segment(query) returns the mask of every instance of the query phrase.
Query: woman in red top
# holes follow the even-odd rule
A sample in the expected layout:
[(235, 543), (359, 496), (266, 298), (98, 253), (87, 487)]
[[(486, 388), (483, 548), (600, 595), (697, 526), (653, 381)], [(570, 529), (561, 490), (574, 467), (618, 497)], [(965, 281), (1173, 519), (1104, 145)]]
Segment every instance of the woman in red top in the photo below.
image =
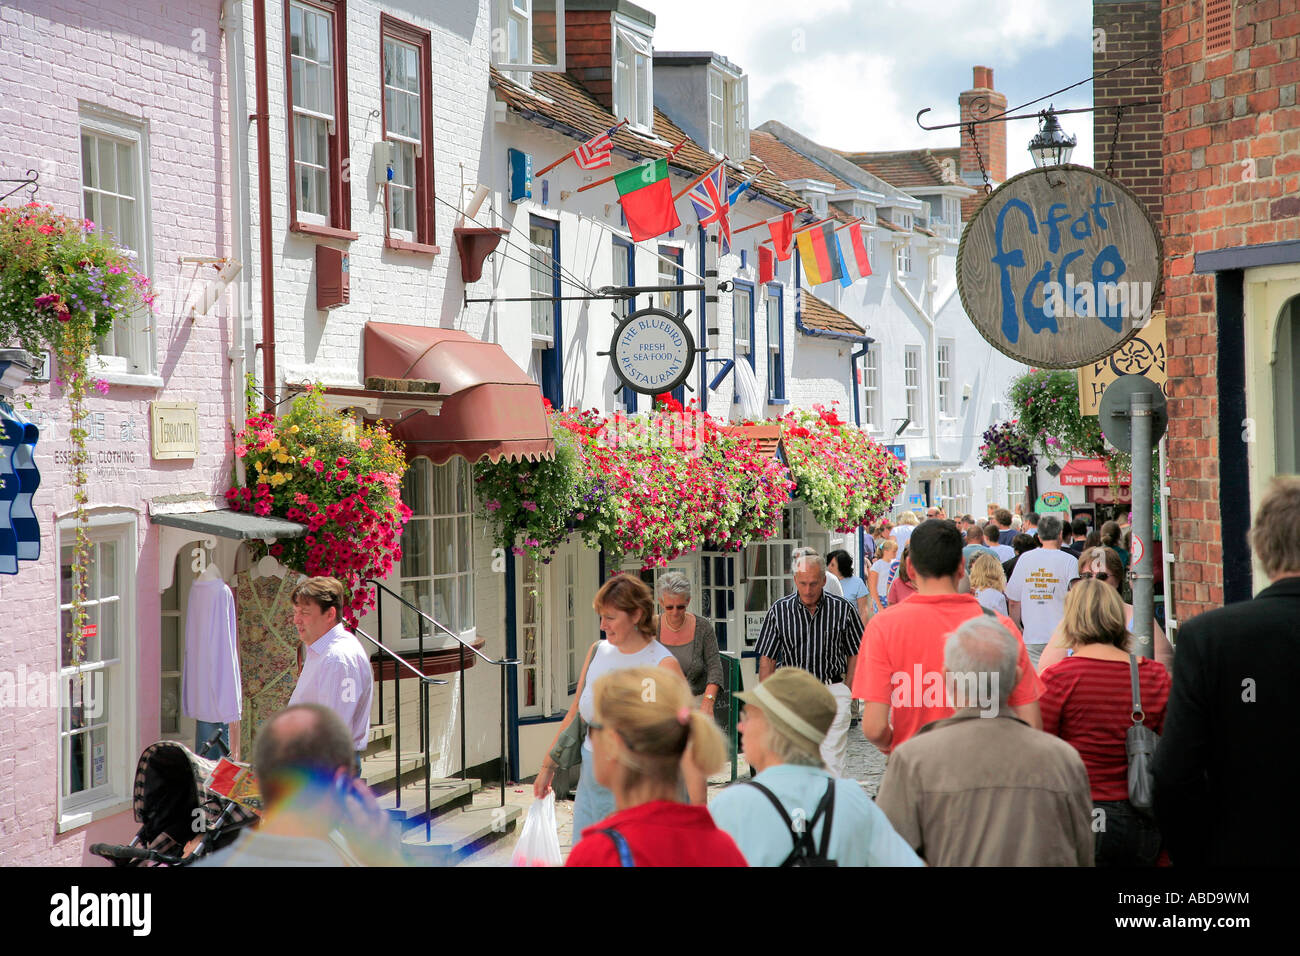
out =
[(747, 866), (746, 861), (731, 837), (716, 826), (707, 807), (681, 803), (680, 769), (684, 754), (706, 777), (726, 762), (726, 743), (712, 717), (693, 706), (689, 688), (681, 677), (663, 668), (631, 668), (608, 673), (598, 679), (593, 688), (595, 717), (590, 723), (595, 781), (613, 791), (617, 811), (595, 826), (586, 828), (567, 859), (567, 866)]
[[(1128, 799), (1126, 733), (1132, 722), (1132, 696), (1129, 645), (1123, 602), (1116, 590), (1100, 580), (1079, 578), (1070, 584), (1061, 630), (1066, 644), (1074, 653), (1039, 674), (1046, 689), (1039, 700), (1045, 732), (1054, 733), (1077, 749), (1087, 769), (1095, 809), (1103, 812), (1095, 840), (1095, 865), (1154, 866), (1159, 856), (1162, 840), (1154, 819), (1133, 807)], [(1138, 660), (1140, 697), (1146, 726), (1161, 733), (1170, 691), (1169, 672), (1153, 659)]]

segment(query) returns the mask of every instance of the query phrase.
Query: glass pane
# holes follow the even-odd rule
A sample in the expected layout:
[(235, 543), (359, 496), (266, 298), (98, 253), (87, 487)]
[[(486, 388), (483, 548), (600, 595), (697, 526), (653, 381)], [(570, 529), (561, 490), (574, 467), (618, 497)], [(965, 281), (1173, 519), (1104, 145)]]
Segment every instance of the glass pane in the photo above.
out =
[(766, 611), (770, 604), (768, 597), (768, 579), (751, 579), (747, 594), (747, 611)]
[(767, 557), (768, 547), (764, 545), (753, 545), (748, 548), (748, 564), (750, 569), (749, 573), (751, 577), (767, 575)]
[(403, 578), (426, 577), (431, 573), (429, 538), (430, 530), (428, 520), (413, 519), (404, 527), (402, 545), (401, 573)]
[[(96, 638), (96, 660), (112, 660), (118, 657), (118, 638), (120, 630), (120, 616), (122, 612), (122, 605), (120, 600), (115, 600), (100, 606), (99, 611), (99, 620)], [(88, 649), (91, 644), (88, 640)]]
[(416, 458), (410, 464), (403, 478), (402, 499), (416, 516), (430, 515), (430, 506), (428, 488), (430, 462), (424, 458)]
[(160, 707), (160, 725), (162, 734), (175, 734), (179, 732), (180, 714), (180, 699), (181, 679), (177, 677), (165, 677), (162, 682), (162, 691)]
[[(332, 118), (335, 114), (334, 103), (334, 78), (332, 68), (323, 65), (319, 67), (318, 80), (319, 86), (318, 90), (319, 100), (318, 111)], [(328, 134), (328, 128), (324, 131)]]
[(118, 175), (117, 186), (118, 192), (124, 196), (136, 197), (138, 193), (134, 156), (134, 149), (132, 145), (119, 142), (116, 146)]
[(456, 514), (456, 495), (457, 497), (455, 461), (437, 467), (434, 473), (432, 484), (433, 494), (433, 515), (438, 516)]
[(83, 134), (81, 138), (83, 187), (96, 188), (99, 183), (95, 159), (95, 141), (93, 137)]
[(61, 651), (60, 662), (61, 666), (70, 666), (73, 662), (73, 648), (70, 633), (72, 616), (70, 611), (63, 611), (60, 615), (60, 630), (59, 634)]
[(99, 220), (96, 224), (98, 232), (104, 233), (116, 240), (120, 240), (120, 233), (118, 219), (118, 207), (116, 202), (112, 200), (105, 201), (101, 198), (99, 205)]
[(455, 559), (455, 518), (436, 518), (432, 520), (431, 549), (433, 561), (433, 574), (451, 574), (458, 570)]
[(86, 749), (87, 735), (79, 734), (69, 739), (67, 760), (65, 764), (65, 794), (73, 794), (81, 792), (88, 788), (88, 775), (86, 771)]
[(306, 107), (305, 94), (305, 64), (300, 58), (292, 57), (290, 62), (292, 90), (292, 101), (295, 106)]
[(72, 545), (66, 545), (61, 548), (60, 573), (60, 604), (67, 604), (72, 601), (73, 593), (73, 573), (72, 569), (73, 549)]
[(462, 573), (472, 573), (473, 567), (473, 557), (470, 539), (471, 519), (467, 516), (457, 519), (457, 550), (456, 554), (457, 564), (456, 570)]
[(536, 668), (529, 668), (524, 670), (523, 676), (524, 690), (524, 707), (530, 707), (535, 706), (537, 702), (536, 679)]
[[(393, 181), (403, 186), (413, 187), (416, 182), (415, 150), (412, 144), (399, 144), (396, 153), (396, 158)], [(404, 192), (403, 195), (408, 199), (413, 199), (413, 194)]]
[(161, 620), (161, 672), (166, 673), (180, 671), (181, 658), (180, 651), (180, 636), (179, 617), (163, 616)]
[(99, 579), (98, 597), (118, 596), (119, 592), (117, 580), (116, 543), (108, 542), (99, 545), (97, 551)]
[(290, 5), (290, 51), (292, 55), (301, 55), (303, 51), (303, 12), (301, 8), (295, 5)]
[(469, 630), (475, 626), (473, 575), (460, 575), (459, 580), (459, 599), (460, 627), (462, 631)]
[[(431, 585), (427, 580), (404, 581), (401, 590), (404, 599), (422, 609), (427, 614), (432, 614)], [(402, 639), (416, 640), (419, 636), (420, 617), (409, 608), (403, 607), (402, 628)], [(428, 621), (424, 622), (425, 629), (426, 645), (434, 630)]]
[(527, 627), (524, 633), (524, 639), (522, 643), (521, 662), (524, 667), (536, 664), (537, 654), (537, 629), (533, 627)]
[(98, 138), (99, 172), (101, 177), (102, 189), (109, 190), (117, 190), (117, 179), (116, 144), (108, 139)]
[(456, 591), (456, 578), (449, 577), (434, 580), (434, 599), (432, 615), (443, 626), (454, 629), (457, 623), (453, 614)]

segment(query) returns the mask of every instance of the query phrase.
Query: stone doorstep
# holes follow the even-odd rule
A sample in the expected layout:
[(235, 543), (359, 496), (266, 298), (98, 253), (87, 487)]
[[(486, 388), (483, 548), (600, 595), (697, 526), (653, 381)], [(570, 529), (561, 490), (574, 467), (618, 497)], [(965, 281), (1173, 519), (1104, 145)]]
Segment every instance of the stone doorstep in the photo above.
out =
[[(361, 764), (361, 780), (372, 789), (396, 781), (399, 777), (421, 769), (425, 766), (425, 757), (423, 751), (410, 751), (402, 753), (399, 770), (391, 750), (373, 755), (363, 757)], [(436, 761), (440, 755), (436, 752), (430, 752), (430, 761)]]
[(422, 824), (407, 831), (402, 837), (402, 852), (409, 862), (416, 865), (453, 865), (472, 855), (475, 851), (513, 832), (522, 813), (521, 808), (508, 803), (505, 807), (494, 806), (443, 815), (434, 821), (429, 839)]
[[(458, 778), (447, 779), (437, 778), (430, 781), (430, 817), (436, 818), (445, 813), (472, 803), (474, 793), (481, 788), (481, 781), (471, 778), (462, 781)], [(423, 781), (404, 786), (400, 791), (402, 802), (400, 809), (396, 804), (397, 792), (391, 792), (376, 798), (377, 805), (406, 830), (422, 824), (425, 808), (425, 790)]]

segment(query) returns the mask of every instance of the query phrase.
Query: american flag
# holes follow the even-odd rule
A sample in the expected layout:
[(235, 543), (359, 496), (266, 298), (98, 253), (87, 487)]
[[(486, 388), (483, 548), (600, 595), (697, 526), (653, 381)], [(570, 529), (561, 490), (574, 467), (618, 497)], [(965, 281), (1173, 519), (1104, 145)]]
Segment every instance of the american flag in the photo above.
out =
[(705, 227), (715, 222), (719, 225), (719, 256), (728, 254), (732, 236), (729, 220), (729, 210), (724, 171), (720, 163), (701, 181), (688, 194), (697, 214), (700, 226)]
[(611, 165), (612, 135), (619, 126), (615, 126), (597, 135), (577, 148), (574, 152), (575, 161), (582, 169), (589, 170)]

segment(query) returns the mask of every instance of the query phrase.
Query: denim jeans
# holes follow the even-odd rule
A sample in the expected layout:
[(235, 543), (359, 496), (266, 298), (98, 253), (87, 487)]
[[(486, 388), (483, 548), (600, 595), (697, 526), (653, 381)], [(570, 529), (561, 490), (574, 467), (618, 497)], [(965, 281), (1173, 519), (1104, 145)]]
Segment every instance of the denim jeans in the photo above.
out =
[(616, 810), (615, 799), (613, 792), (597, 782), (594, 775), (592, 752), (584, 746), (582, 750), (582, 769), (574, 801), (573, 832), (572, 840), (575, 847), (580, 840), (583, 830), (599, 823)]
[(1157, 825), (1153, 819), (1135, 808), (1127, 801), (1103, 801), (1095, 803), (1095, 808), (1103, 811), (1102, 828), (1095, 833), (1095, 866), (1151, 867), (1155, 865), (1162, 847), (1162, 836)]
[[(218, 760), (230, 751), (229, 724), (196, 720), (196, 734), (195, 751), (196, 755), (214, 760)], [(221, 742), (225, 744), (227, 750), (223, 753), (219, 745), (214, 744), (208, 752), (203, 752), (203, 747), (219, 729), (221, 733)]]

